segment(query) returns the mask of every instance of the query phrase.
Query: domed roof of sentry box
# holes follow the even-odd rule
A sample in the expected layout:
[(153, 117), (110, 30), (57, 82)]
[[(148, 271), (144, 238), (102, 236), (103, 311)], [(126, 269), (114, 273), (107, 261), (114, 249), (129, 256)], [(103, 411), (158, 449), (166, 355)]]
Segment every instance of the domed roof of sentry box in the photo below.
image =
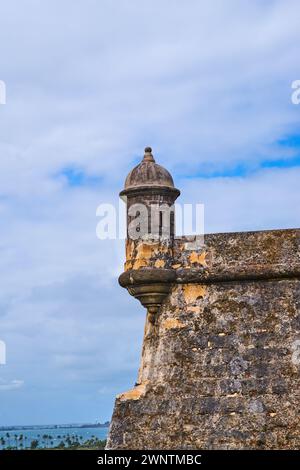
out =
[(125, 182), (125, 186), (124, 193), (130, 192), (132, 190), (136, 190), (140, 188), (145, 188), (149, 187), (154, 188), (159, 188), (159, 187), (179, 192), (174, 186), (174, 182), (172, 177), (170, 173), (163, 167), (157, 164), (152, 154), (152, 150), (150, 147), (146, 147), (144, 157), (140, 164), (135, 167), (128, 175)]

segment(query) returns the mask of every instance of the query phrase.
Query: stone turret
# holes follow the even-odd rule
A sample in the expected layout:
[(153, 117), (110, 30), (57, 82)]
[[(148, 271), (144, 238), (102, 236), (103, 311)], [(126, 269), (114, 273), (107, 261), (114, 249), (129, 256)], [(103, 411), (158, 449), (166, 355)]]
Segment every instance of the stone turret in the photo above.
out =
[(148, 318), (151, 323), (155, 323), (155, 316), (160, 306), (170, 290), (171, 284), (174, 280), (174, 272), (171, 268), (175, 230), (175, 212), (174, 203), (181, 192), (174, 187), (173, 178), (167, 170), (156, 163), (150, 147), (146, 147), (144, 157), (140, 164), (133, 169), (126, 178), (125, 188), (119, 195), (127, 203), (127, 231), (125, 271), (120, 277), (120, 284), (124, 287), (146, 307), (148, 312)]
[[(148, 312), (145, 328), (141, 362), (137, 382), (133, 389), (119, 395), (116, 400), (107, 445), (107, 449), (298, 449), (300, 444), (299, 396), (300, 376), (300, 229), (235, 233), (204, 235), (204, 244), (191, 250), (188, 237), (174, 238), (174, 229), (167, 235), (160, 230), (154, 234), (149, 230), (137, 238), (128, 237), (125, 271), (120, 277), (120, 283), (147, 308)], [(131, 209), (135, 203), (144, 203), (148, 209), (153, 201), (159, 204), (166, 203), (171, 207), (179, 193), (174, 187), (171, 175), (154, 162), (151, 150), (147, 148), (143, 162), (129, 174), (122, 195), (127, 197), (129, 226), (135, 209)], [(140, 221), (140, 228), (150, 222), (147, 210)]]
[[(121, 191), (120, 196), (127, 204), (127, 211), (128, 239), (156, 240), (160, 238), (174, 238), (175, 224), (174, 203), (181, 192), (174, 187), (173, 178), (167, 170), (156, 163), (150, 147), (146, 147), (144, 157), (140, 164), (135, 167), (128, 175), (125, 182), (125, 189)], [(136, 219), (137, 215), (140, 215), (136, 224), (131, 223)]]

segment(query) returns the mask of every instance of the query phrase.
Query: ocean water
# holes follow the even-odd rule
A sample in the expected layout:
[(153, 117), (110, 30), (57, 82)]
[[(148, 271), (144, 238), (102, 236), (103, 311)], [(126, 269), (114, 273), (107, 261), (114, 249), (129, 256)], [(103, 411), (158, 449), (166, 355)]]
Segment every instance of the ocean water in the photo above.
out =
[[(51, 427), (47, 428), (43, 427), (42, 428), (26, 429), (22, 430), (20, 429), (5, 431), (0, 431), (0, 449), (4, 449), (10, 446), (17, 447), (19, 449), (26, 448), (30, 448), (31, 442), (34, 440), (38, 440), (40, 448), (45, 447), (49, 447), (49, 448), (58, 446), (61, 441), (65, 443), (67, 438), (76, 438), (81, 442), (94, 438), (101, 440), (106, 440), (108, 432), (108, 427), (89, 427), (85, 428), (77, 427), (53, 428)], [(4, 439), (5, 443), (3, 443), (2, 438)], [(8, 432), (9, 436), (6, 436)]]

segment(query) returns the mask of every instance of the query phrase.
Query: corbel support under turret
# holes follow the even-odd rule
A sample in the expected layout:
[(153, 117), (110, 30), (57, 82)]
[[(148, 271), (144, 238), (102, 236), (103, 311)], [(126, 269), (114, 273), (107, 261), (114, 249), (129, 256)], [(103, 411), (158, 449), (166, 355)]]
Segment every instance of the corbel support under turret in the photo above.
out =
[(119, 284), (123, 287), (127, 289), (130, 294), (140, 301), (143, 306), (147, 309), (149, 321), (154, 325), (158, 311), (164, 300), (167, 297), (171, 290), (172, 286), (176, 279), (176, 271), (172, 269), (143, 268), (136, 270), (130, 270), (123, 273), (119, 278)]

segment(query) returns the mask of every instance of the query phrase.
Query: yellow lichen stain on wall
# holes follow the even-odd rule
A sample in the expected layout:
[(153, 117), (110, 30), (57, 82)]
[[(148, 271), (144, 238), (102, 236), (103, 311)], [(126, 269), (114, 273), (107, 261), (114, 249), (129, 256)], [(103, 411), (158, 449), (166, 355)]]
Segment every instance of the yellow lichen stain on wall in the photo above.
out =
[(146, 386), (148, 381), (147, 381), (143, 383), (126, 392), (120, 394), (116, 397), (121, 401), (132, 400), (137, 400), (144, 396), (146, 392)]
[(126, 240), (126, 261), (128, 261), (132, 259), (134, 251), (134, 242), (130, 240)]
[(156, 260), (155, 264), (155, 268), (163, 268), (165, 265), (165, 261), (160, 259)]
[(131, 252), (131, 256), (135, 257), (130, 260), (128, 260), (128, 264), (131, 263), (131, 269), (138, 269), (140, 268), (149, 266), (151, 258), (158, 250), (158, 244), (152, 244), (142, 243), (143, 242), (136, 244), (136, 252), (135, 254), (133, 249)]
[(188, 308), (189, 313), (190, 312), (199, 313), (200, 311), (200, 307), (198, 306), (192, 306)]
[(145, 267), (150, 267), (163, 268), (167, 262), (160, 258), (162, 254), (172, 255), (172, 248), (168, 244), (156, 241), (152, 241), (146, 242), (142, 240), (127, 240), (126, 247), (126, 261), (124, 266), (126, 271), (132, 269), (137, 269)]
[(152, 244), (140, 243), (137, 248), (137, 253), (136, 258), (139, 259), (141, 259), (140, 258), (149, 260), (158, 250), (158, 244)]
[(124, 271), (128, 271), (128, 270), (132, 269), (132, 264), (133, 266), (132, 260), (128, 261), (126, 261), (124, 265)]
[(205, 296), (206, 292), (206, 287), (202, 285), (196, 284), (187, 284), (183, 286), (183, 287), (184, 296), (186, 303), (191, 303), (195, 302), (198, 298), (202, 298)]
[(135, 246), (133, 241), (131, 240), (126, 240), (126, 260), (124, 266), (124, 270), (126, 271), (132, 269), (133, 265), (134, 255)]
[(179, 264), (176, 264), (172, 265), (173, 270), (174, 269), (177, 269), (181, 267), (181, 264), (177, 263)]
[(147, 267), (148, 265), (148, 261), (145, 259), (135, 259), (133, 262), (132, 269), (136, 270), (137, 269), (144, 267)]
[(206, 258), (207, 254), (206, 252), (198, 253), (194, 251), (190, 254), (189, 259), (192, 264), (194, 263), (199, 264), (204, 267), (208, 267), (207, 266)]
[(166, 319), (162, 324), (162, 328), (166, 329), (166, 330), (178, 328), (183, 328), (187, 325), (185, 325), (177, 319), (173, 318), (168, 318), (170, 319)]

